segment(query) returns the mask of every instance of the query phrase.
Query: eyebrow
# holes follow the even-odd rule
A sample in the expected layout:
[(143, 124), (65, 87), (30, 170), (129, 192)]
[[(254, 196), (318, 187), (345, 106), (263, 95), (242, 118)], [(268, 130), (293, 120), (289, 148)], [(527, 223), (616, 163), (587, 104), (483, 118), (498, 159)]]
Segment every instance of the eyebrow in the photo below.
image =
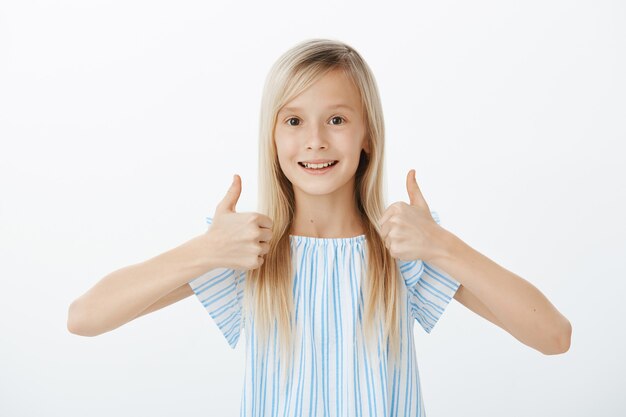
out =
[[(325, 109), (330, 110), (332, 110), (342, 108), (349, 110), (354, 112), (355, 111), (352, 107), (345, 104), (336, 104), (334, 105), (329, 106)], [(301, 108), (297, 107), (284, 107), (279, 111), (279, 115), (280, 113), (289, 112), (297, 112), (302, 110)]]

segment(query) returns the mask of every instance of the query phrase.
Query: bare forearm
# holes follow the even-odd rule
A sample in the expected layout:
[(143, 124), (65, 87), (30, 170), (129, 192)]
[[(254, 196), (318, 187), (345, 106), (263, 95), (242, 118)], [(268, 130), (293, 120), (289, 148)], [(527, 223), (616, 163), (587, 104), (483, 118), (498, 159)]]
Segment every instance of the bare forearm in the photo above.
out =
[(497, 318), (513, 336), (523, 343), (545, 353), (560, 353), (569, 348), (569, 340), (571, 332), (571, 326), (569, 322), (536, 287), (519, 276), (504, 268), (471, 247), (449, 231), (443, 229), (441, 251), (430, 261), (451, 275), (479, 299)]
[(196, 277), (215, 267), (207, 256), (211, 253), (204, 235), (200, 235), (174, 248), (143, 262), (124, 267), (109, 274), (71, 304), (68, 315), (68, 327), (72, 333), (88, 336), (95, 336), (112, 330), (134, 319), (137, 315), (162, 297)]

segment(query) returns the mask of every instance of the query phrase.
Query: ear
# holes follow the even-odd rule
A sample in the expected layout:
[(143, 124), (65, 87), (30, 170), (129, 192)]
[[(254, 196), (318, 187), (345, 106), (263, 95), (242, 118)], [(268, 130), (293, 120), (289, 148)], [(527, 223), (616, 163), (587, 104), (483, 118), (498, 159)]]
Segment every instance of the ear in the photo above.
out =
[(370, 151), (370, 141), (369, 137), (366, 137), (364, 140), (363, 150), (368, 154), (368, 158), (369, 157)]

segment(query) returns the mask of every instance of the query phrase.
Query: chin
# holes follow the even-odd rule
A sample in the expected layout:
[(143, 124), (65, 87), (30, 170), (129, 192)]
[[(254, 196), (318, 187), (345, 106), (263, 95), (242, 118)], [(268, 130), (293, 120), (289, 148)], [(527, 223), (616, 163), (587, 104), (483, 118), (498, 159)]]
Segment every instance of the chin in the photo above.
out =
[(311, 186), (300, 187), (298, 186), (299, 191), (305, 194), (319, 196), (331, 194), (337, 190), (336, 188), (324, 187), (309, 187)]

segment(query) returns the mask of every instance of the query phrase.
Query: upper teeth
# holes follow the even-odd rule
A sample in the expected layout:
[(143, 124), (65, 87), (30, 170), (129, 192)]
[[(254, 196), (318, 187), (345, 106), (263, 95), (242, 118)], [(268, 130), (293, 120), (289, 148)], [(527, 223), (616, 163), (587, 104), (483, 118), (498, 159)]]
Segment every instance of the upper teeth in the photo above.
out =
[(334, 162), (330, 162), (319, 164), (311, 164), (304, 162), (301, 163), (307, 168), (311, 168), (315, 169), (324, 168), (328, 166), (332, 165), (336, 162), (332, 161)]

